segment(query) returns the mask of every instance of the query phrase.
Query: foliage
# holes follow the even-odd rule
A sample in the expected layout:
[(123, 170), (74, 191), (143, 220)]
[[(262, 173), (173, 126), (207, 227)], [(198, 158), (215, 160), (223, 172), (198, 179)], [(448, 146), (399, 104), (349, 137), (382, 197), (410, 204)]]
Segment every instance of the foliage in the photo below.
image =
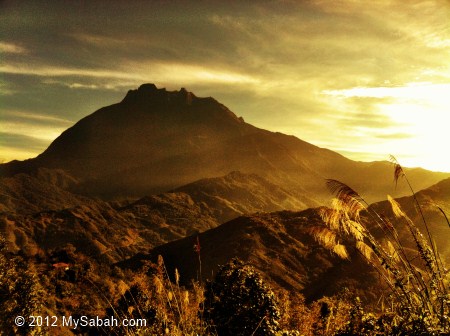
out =
[[(389, 291), (377, 313), (368, 311), (354, 293), (345, 291), (333, 297), (322, 297), (318, 301), (306, 303), (302, 294), (279, 290), (275, 294), (252, 267), (235, 258), (221, 267), (213, 280), (203, 285), (194, 281), (190, 287), (180, 286), (180, 275), (176, 269), (171, 281), (161, 256), (156, 264), (147, 264), (140, 273), (102, 264), (78, 252), (70, 245), (54, 251), (36, 263), (6, 251), (6, 241), (0, 237), (0, 335), (34, 335), (47, 332), (38, 328), (14, 327), (15, 316), (43, 315), (42, 303), (56, 315), (85, 315), (114, 316), (121, 318), (146, 319), (146, 327), (105, 329), (87, 328), (76, 332), (93, 334), (138, 335), (271, 335), (284, 336), (417, 335), (450, 335), (449, 316), (450, 312), (449, 279), (448, 272), (435, 246), (429, 225), (422, 212), (420, 203), (401, 166), (395, 161), (395, 183), (403, 177), (411, 190), (419, 222), (414, 222), (393, 198), (388, 195), (389, 212), (381, 211), (382, 207), (369, 206), (357, 192), (340, 181), (328, 180), (328, 186), (335, 195), (332, 208), (320, 208), (321, 216), (325, 225), (313, 227), (310, 231), (322, 245), (344, 259), (349, 259), (355, 251), (360, 253), (386, 283)], [(70, 271), (50, 266), (59, 262), (70, 263)], [(447, 222), (446, 227), (450, 225), (444, 210), (438, 208)], [(35, 265), (40, 265), (39, 281), (36, 276)], [(201, 266), (199, 244), (197, 240), (199, 262)], [(405, 242), (405, 231), (410, 237)], [(40, 283), (46, 288), (45, 296)]]
[[(328, 180), (328, 187), (336, 196), (331, 209), (323, 207), (321, 216), (327, 227), (313, 229), (312, 233), (322, 245), (348, 260), (347, 248), (342, 246), (337, 249), (338, 241), (337, 237), (343, 235), (353, 242), (355, 248), (378, 273), (388, 286), (391, 292), (392, 300), (390, 308), (385, 310), (379, 317), (364, 313), (359, 303), (355, 303), (346, 326), (337, 335), (437, 335), (450, 333), (448, 319), (450, 311), (450, 295), (448, 291), (449, 277), (432, 238), (429, 226), (421, 209), (421, 205), (402, 168), (392, 156), (394, 167), (394, 179), (396, 183), (400, 178), (404, 178), (412, 193), (414, 202), (426, 233), (425, 237), (420, 231), (418, 223), (414, 223), (391, 196), (387, 196), (394, 216), (390, 217), (369, 206), (357, 192), (340, 181)], [(401, 240), (398, 231), (399, 229), (408, 231), (415, 246), (415, 252), (411, 253), (410, 249), (405, 246), (405, 241)]]
[(0, 235), (0, 330), (0, 334), (11, 335), (9, 334), (24, 335), (34, 335), (42, 331), (38, 328), (32, 328), (25, 325), (19, 328), (15, 327), (14, 319), (18, 316), (28, 317), (39, 311), (43, 297), (43, 292), (37, 278), (32, 269), (30, 269), (30, 265), (26, 265), (20, 257), (12, 255), (7, 252), (6, 243), (4, 238)]
[(207, 283), (205, 295), (205, 317), (215, 328), (218, 335), (275, 335), (279, 329), (280, 312), (273, 292), (263, 281), (259, 273), (254, 270), (253, 267), (246, 265), (239, 259), (235, 258), (225, 265), (221, 267), (216, 276), (214, 281)]
[(192, 283), (192, 290), (187, 290), (179, 285), (180, 276), (177, 270), (175, 270), (175, 283), (171, 282), (164, 264), (162, 257), (159, 257), (158, 265), (149, 264), (144, 267), (140, 273), (134, 275), (133, 281), (125, 290), (117, 301), (115, 305), (110, 307), (107, 311), (108, 316), (115, 316), (121, 319), (125, 318), (132, 319), (145, 319), (147, 324), (145, 327), (114, 330), (117, 335), (139, 335), (143, 334), (158, 335), (166, 334), (175, 335), (205, 335), (205, 327), (200, 318), (200, 307), (203, 300), (203, 288), (196, 283)]

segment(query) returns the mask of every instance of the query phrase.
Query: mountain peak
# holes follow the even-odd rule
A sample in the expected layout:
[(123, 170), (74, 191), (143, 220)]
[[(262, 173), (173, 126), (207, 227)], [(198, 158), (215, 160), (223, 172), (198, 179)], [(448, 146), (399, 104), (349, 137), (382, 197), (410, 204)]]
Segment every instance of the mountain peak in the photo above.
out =
[[(147, 91), (149, 92), (153, 92), (157, 90), (158, 90), (155, 84), (151, 83), (145, 83), (141, 85), (140, 86), (138, 89), (139, 92), (143, 92)], [(164, 88), (161, 90), (165, 90)]]
[[(256, 174), (296, 195), (300, 195), (300, 201), (308, 205), (311, 198), (320, 201), (330, 199), (323, 182), (324, 177), (344, 181), (363, 193), (370, 191), (369, 197), (372, 201), (385, 194), (385, 187), (392, 187), (389, 179), (383, 184), (381, 180), (391, 172), (390, 164), (375, 165), (366, 163), (355, 163), (334, 152), (316, 147), (295, 137), (263, 130), (246, 123), (221, 103), (210, 97), (198, 97), (184, 88), (174, 91), (159, 88), (154, 84), (148, 83), (128, 92), (122, 102), (104, 107), (83, 118), (56, 138), (45, 151), (36, 158), (21, 162), (13, 162), (0, 165), (0, 176), (11, 176), (20, 172), (34, 172), (39, 168), (62, 169), (79, 181), (76, 185), (77, 192), (110, 198), (137, 197), (151, 193), (167, 191), (206, 177), (223, 176), (236, 169), (247, 174)], [(411, 180), (417, 189), (421, 189), (449, 175), (418, 172)], [(229, 180), (220, 181), (224, 185), (251, 185), (259, 181), (249, 178), (241, 178), (235, 173)], [(274, 188), (266, 185), (273, 192)]]
[(129, 90), (122, 103), (127, 104), (140, 104), (144, 103), (157, 104), (163, 104), (172, 103), (186, 105), (191, 105), (193, 100), (197, 98), (193, 93), (188, 91), (184, 88), (182, 88), (178, 91), (168, 91), (164, 88), (158, 89), (156, 85), (152, 83), (142, 84), (137, 90)]

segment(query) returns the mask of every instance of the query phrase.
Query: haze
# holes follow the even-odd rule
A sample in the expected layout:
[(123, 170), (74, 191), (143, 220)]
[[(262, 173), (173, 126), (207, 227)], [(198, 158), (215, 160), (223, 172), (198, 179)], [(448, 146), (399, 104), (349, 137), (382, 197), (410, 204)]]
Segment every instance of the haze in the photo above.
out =
[(450, 171), (450, 161), (441, 148), (450, 142), (447, 112), (450, 105), (450, 4), (446, 1), (378, 1), (366, 2), (344, 1), (262, 1), (249, 3), (209, 1), (189, 2), (140, 1), (29, 2), (1, 1), (0, 6), (0, 121), (0, 160), (24, 159), (38, 155), (64, 130), (80, 119), (101, 107), (120, 101), (128, 90), (148, 82), (174, 90), (185, 87), (199, 96), (212, 96), (250, 123), (262, 128), (294, 135), (313, 144), (334, 150), (352, 159), (365, 161), (382, 160), (394, 153), (404, 166), (419, 166), (433, 170)]

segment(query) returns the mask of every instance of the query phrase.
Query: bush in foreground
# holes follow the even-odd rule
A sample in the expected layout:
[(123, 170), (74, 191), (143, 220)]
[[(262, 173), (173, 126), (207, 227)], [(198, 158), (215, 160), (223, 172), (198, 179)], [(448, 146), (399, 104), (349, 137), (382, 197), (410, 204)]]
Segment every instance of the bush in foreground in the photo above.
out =
[(225, 265), (221, 267), (214, 280), (206, 284), (205, 299), (205, 317), (210, 323), (219, 336), (235, 335), (275, 335), (279, 330), (278, 321), (280, 318), (280, 313), (276, 302), (274, 293), (263, 281), (259, 273), (254, 270), (253, 267), (246, 265), (239, 259), (235, 258)]

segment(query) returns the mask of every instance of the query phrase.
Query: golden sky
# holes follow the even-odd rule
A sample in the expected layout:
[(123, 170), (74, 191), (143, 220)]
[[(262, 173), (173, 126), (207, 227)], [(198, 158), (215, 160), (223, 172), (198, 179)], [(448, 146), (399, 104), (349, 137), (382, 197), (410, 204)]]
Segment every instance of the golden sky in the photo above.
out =
[(256, 126), (293, 135), (319, 146), (334, 150), (352, 159), (366, 161), (383, 160), (393, 153), (404, 166), (421, 166), (433, 170), (450, 171), (450, 159), (444, 154), (450, 141), (450, 1), (254, 1), (244, 4), (238, 1), (59, 1), (21, 2), (5, 0), (0, 3), (0, 160), (24, 159), (38, 155), (64, 130), (80, 119), (101, 107), (120, 101), (128, 90), (149, 82), (173, 91), (185, 87), (199, 96), (213, 96), (237, 114)]

